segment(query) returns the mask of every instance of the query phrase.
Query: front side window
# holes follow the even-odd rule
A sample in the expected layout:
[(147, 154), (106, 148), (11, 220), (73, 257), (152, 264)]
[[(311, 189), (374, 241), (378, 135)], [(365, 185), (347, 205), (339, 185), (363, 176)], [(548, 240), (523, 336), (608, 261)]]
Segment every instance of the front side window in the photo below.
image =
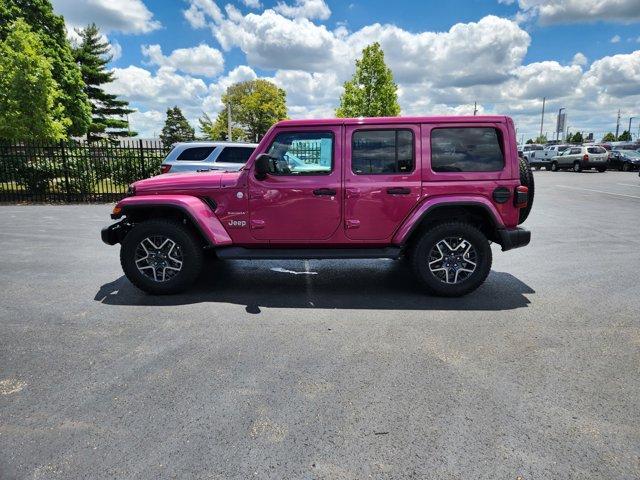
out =
[(581, 148), (572, 148), (570, 152), (571, 155), (579, 154), (583, 153), (582, 152)]
[(267, 152), (272, 159), (270, 163), (270, 173), (274, 175), (318, 175), (331, 173), (333, 165), (333, 134), (329, 132), (284, 132), (278, 134)]
[(217, 147), (190, 147), (192, 148), (187, 148), (180, 153), (177, 158), (178, 161), (201, 161), (207, 158), (213, 151)]
[(498, 129), (488, 127), (466, 127), (462, 128), (436, 128), (431, 131), (431, 161), (433, 172), (484, 172), (501, 171), (504, 167), (504, 156), (501, 135)]
[(371, 130), (367, 131), (357, 131), (352, 134), (352, 171), (356, 174), (384, 174), (407, 173), (414, 170), (414, 138), (412, 130)]
[(216, 163), (235, 163), (242, 164), (246, 163), (249, 158), (254, 150), (253, 148), (241, 147), (225, 147), (216, 160)]

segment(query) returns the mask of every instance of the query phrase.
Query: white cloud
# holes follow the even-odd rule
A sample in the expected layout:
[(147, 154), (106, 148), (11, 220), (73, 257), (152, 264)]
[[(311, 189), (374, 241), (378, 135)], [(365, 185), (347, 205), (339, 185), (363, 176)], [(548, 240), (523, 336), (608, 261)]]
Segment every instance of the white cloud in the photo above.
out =
[(616, 44), (614, 43), (619, 43), (621, 41), (621, 37), (618, 35), (614, 35), (610, 40), (610, 42)]
[(222, 21), (224, 17), (221, 10), (213, 0), (188, 0), (189, 8), (183, 11), (183, 15), (189, 24), (194, 28), (204, 28), (207, 24), (209, 19), (218, 23)]
[(587, 57), (583, 54), (579, 52), (574, 55), (574, 56), (572, 60), (572, 65), (585, 66), (587, 65), (588, 61)]
[(594, 61), (589, 70), (585, 73), (583, 81), (583, 87), (586, 91), (611, 97), (620, 98), (640, 95), (640, 49), (630, 54), (621, 54), (610, 56)]
[(324, 0), (295, 0), (295, 4), (291, 5), (284, 2), (279, 2), (274, 8), (275, 11), (287, 17), (294, 18), (301, 18), (327, 20), (331, 14), (331, 10), (325, 2)]
[(623, 23), (630, 23), (640, 20), (640, 5), (637, 0), (519, 0), (519, 6), (523, 13), (538, 17), (540, 24), (572, 23), (585, 22), (608, 21)]
[(258, 0), (242, 0), (243, 4), (248, 7), (251, 8), (257, 9), (262, 7), (262, 3)]
[(141, 0), (53, 0), (53, 5), (56, 12), (63, 15), (68, 25), (79, 27), (83, 27), (91, 23), (96, 23), (105, 34), (115, 31), (134, 34), (147, 33), (161, 28), (161, 23), (153, 18), (153, 14)]
[(163, 55), (160, 45), (155, 44), (148, 46), (142, 45), (142, 54), (148, 58), (151, 63), (159, 66), (168, 67), (190, 74), (211, 77), (215, 76), (222, 72), (224, 68), (224, 57), (220, 51), (205, 44), (201, 44), (195, 47), (176, 49), (168, 56)]

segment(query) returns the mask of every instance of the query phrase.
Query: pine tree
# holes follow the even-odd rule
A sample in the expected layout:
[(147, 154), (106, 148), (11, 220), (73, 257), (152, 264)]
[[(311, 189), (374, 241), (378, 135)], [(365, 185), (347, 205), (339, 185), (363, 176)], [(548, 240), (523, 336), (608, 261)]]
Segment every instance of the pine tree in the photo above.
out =
[(105, 92), (102, 86), (114, 81), (114, 74), (106, 68), (112, 57), (109, 53), (109, 45), (101, 36), (98, 28), (94, 23), (84, 29), (77, 31), (81, 38), (81, 43), (74, 51), (76, 61), (80, 66), (82, 75), (85, 85), (85, 92), (92, 106), (92, 120), (87, 133), (87, 141), (97, 140), (105, 135), (109, 137), (121, 137), (134, 136), (138, 133), (129, 131), (129, 124), (125, 116), (136, 111), (128, 107), (128, 101), (119, 100), (116, 95)]
[(45, 56), (51, 61), (53, 78), (59, 86), (61, 92), (54, 105), (62, 105), (66, 116), (71, 120), (71, 124), (66, 126), (67, 135), (81, 136), (85, 134), (91, 119), (91, 108), (84, 90), (84, 84), (79, 66), (75, 63), (71, 46), (67, 38), (63, 16), (55, 15), (50, 0), (0, 0), (0, 41), (5, 39), (9, 35), (14, 21), (21, 18), (29, 25), (32, 31), (38, 34), (42, 42), (42, 48), (39, 53)]
[(160, 138), (166, 148), (178, 142), (191, 141), (195, 139), (195, 131), (181, 111), (179, 107), (175, 106), (172, 108), (167, 108), (167, 117), (161, 133)]
[(394, 82), (392, 71), (385, 65), (384, 54), (378, 42), (363, 48), (361, 59), (356, 60), (356, 70), (354, 76), (344, 84), (344, 91), (340, 100), (340, 105), (336, 111), (336, 117), (365, 117), (396, 116), (400, 115), (400, 107), (397, 100), (397, 86)]
[(43, 44), (39, 35), (32, 31), (28, 24), (22, 20), (18, 20), (11, 25), (10, 33), (0, 44), (0, 138), (7, 140), (59, 140), (66, 137), (66, 129), (72, 122), (65, 114), (64, 108), (58, 101), (62, 93), (52, 74), (52, 62), (42, 54)]

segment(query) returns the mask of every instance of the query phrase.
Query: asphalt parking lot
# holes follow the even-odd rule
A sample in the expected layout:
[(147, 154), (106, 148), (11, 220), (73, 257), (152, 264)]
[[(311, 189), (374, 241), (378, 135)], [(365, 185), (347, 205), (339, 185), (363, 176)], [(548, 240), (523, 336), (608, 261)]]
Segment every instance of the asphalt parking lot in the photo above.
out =
[(483, 288), (460, 300), (424, 296), (401, 261), (211, 262), (199, 284), (188, 293), (171, 297), (150, 297), (138, 291), (121, 275), (117, 248), (101, 244), (98, 230), (109, 221), (110, 205), (0, 206), (0, 291), (0, 479), (160, 478), (197, 479), (359, 479), (363, 478), (524, 479), (627, 479), (640, 477), (640, 278), (640, 179), (636, 173), (558, 173), (536, 172), (537, 190), (533, 213), (525, 225), (533, 231), (530, 247), (494, 255), (494, 268)]

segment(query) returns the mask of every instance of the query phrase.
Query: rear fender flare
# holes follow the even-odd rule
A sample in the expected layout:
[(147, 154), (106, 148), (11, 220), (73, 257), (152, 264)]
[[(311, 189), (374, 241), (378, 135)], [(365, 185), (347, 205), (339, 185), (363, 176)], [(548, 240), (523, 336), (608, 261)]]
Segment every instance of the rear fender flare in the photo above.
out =
[(391, 243), (398, 245), (404, 245), (414, 231), (429, 214), (439, 207), (448, 206), (458, 206), (462, 207), (469, 206), (480, 207), (487, 212), (496, 229), (506, 228), (504, 223), (494, 205), (488, 199), (480, 196), (469, 195), (467, 196), (457, 196), (454, 198), (438, 197), (428, 198), (418, 205), (406, 219), (396, 232)]
[(170, 208), (180, 212), (190, 219), (208, 245), (217, 247), (231, 245), (233, 241), (211, 207), (200, 198), (188, 195), (140, 195), (126, 198), (117, 203), (116, 209), (120, 208), (120, 213), (111, 217), (116, 218), (149, 209), (158, 208)]

